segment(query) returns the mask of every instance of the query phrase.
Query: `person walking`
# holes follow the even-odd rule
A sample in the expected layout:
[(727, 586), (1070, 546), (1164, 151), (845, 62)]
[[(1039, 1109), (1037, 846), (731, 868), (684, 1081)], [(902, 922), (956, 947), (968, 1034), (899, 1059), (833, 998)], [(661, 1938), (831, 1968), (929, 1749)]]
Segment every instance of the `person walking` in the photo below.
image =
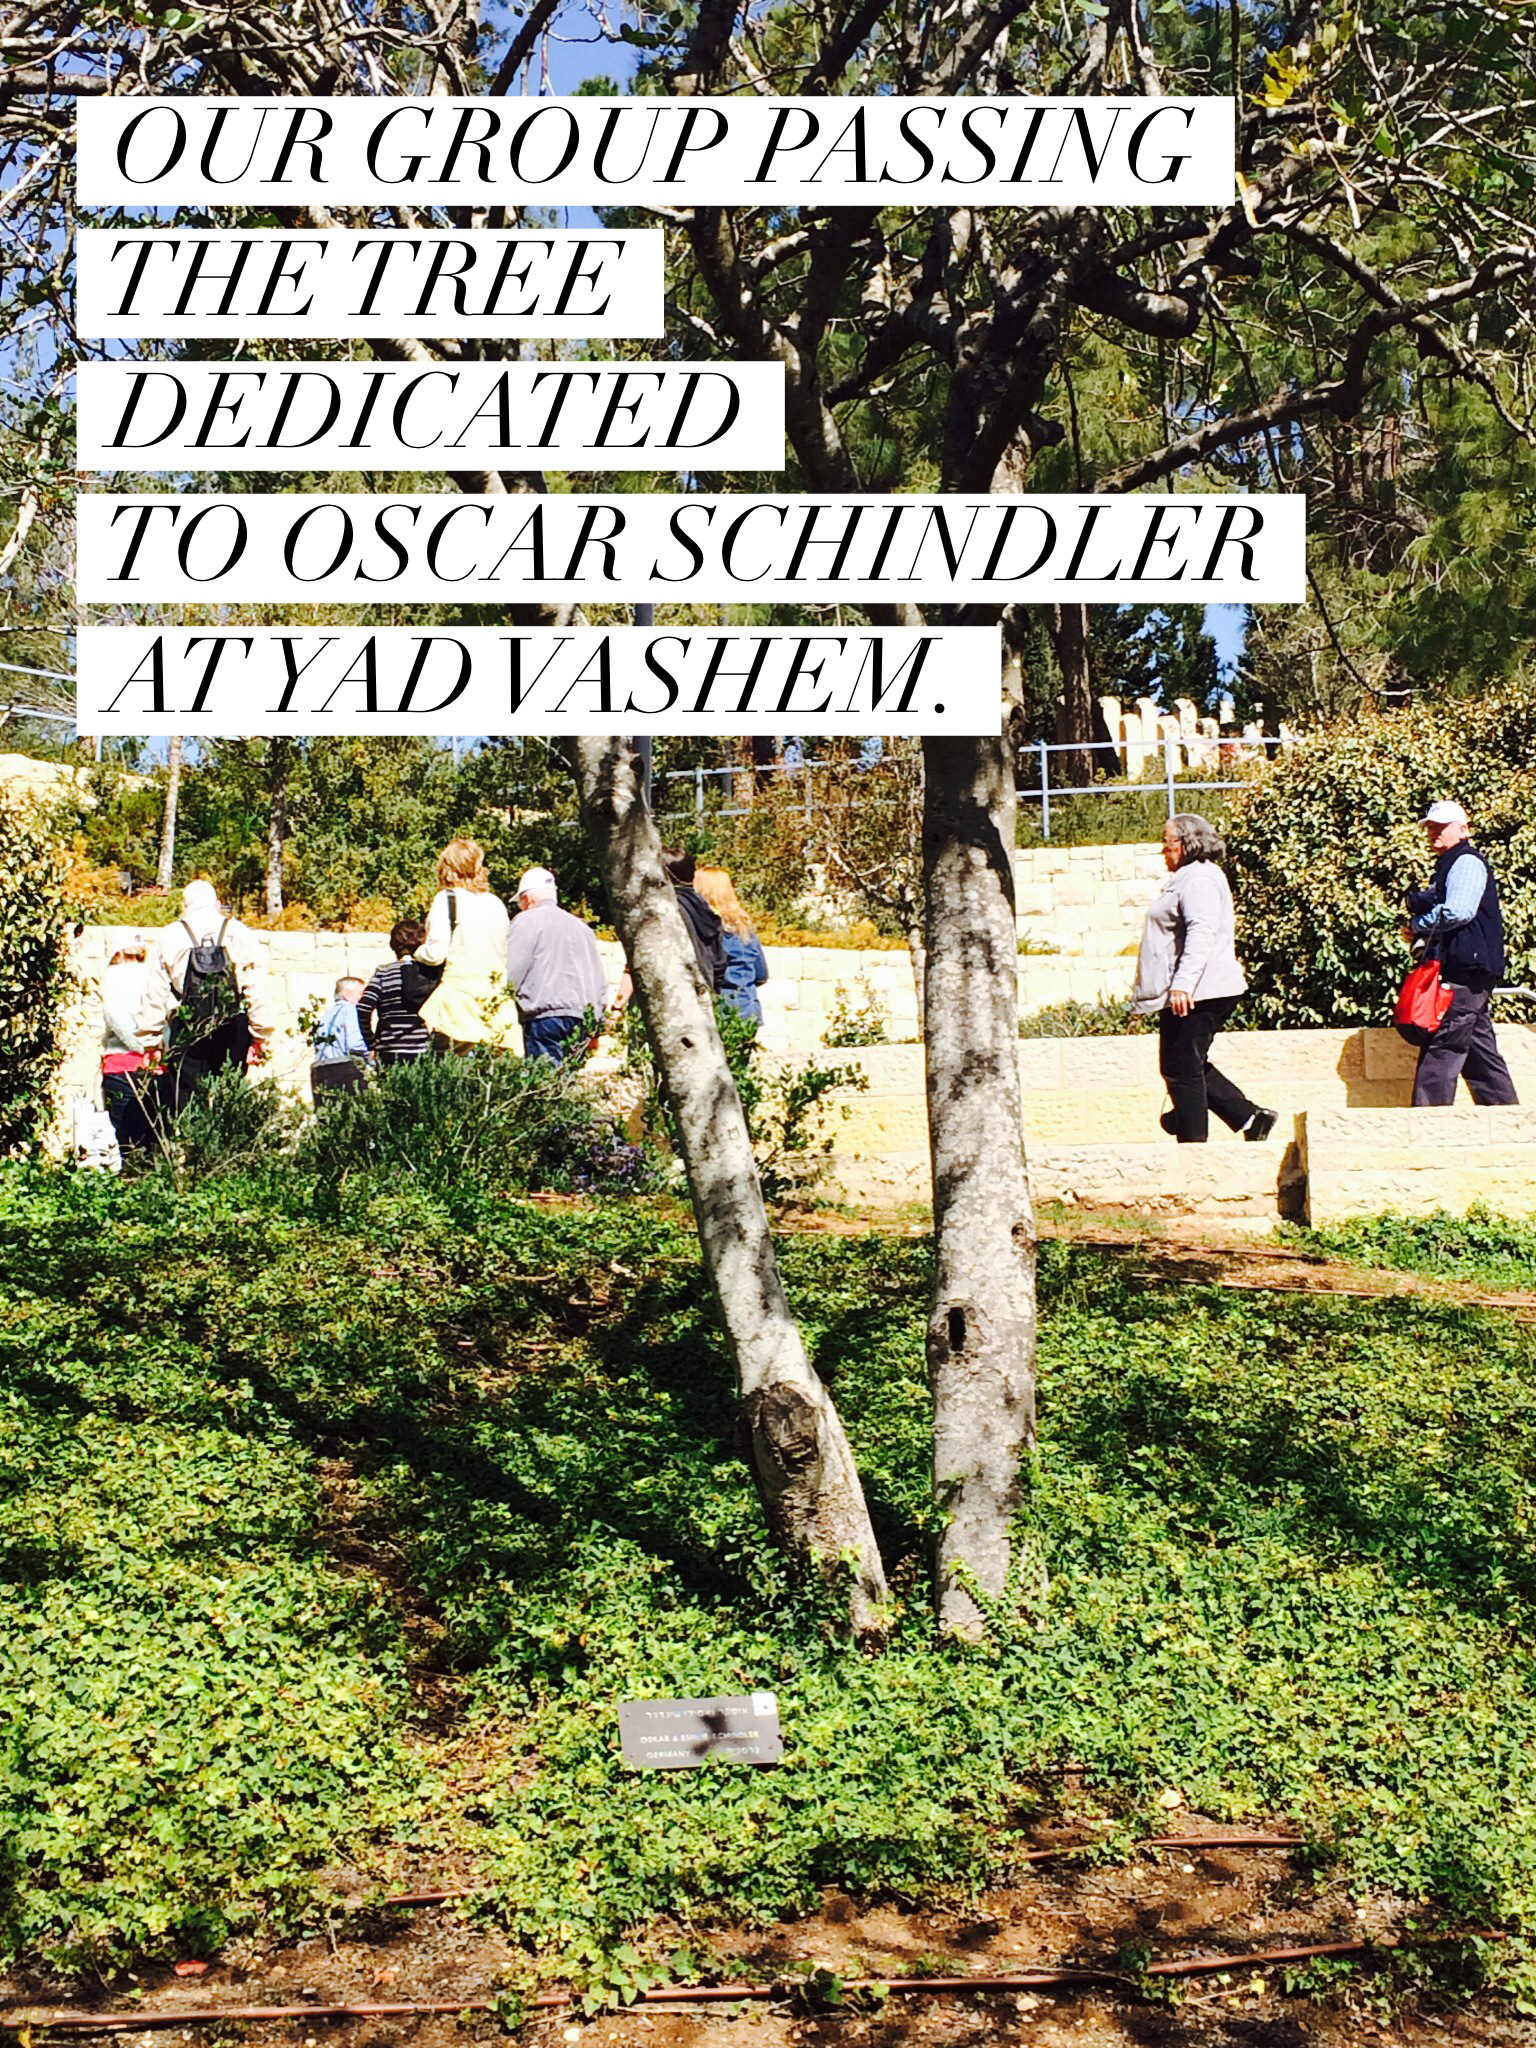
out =
[(413, 951), (418, 967), (442, 966), (442, 975), (419, 1011), (436, 1051), (466, 1052), (476, 1044), (519, 1049), (515, 1006), (508, 998), (505, 969), (510, 920), (505, 904), (490, 889), (483, 847), (475, 840), (460, 837), (450, 841), (437, 862), (438, 891), (427, 914), (425, 941)]
[(663, 869), (672, 885), (693, 945), (700, 972), (707, 988), (716, 995), (724, 989), (728, 963), (722, 936), (721, 918), (695, 888), (696, 862), (693, 854), (664, 850), (662, 854)]
[[(724, 989), (728, 965), (720, 916), (694, 888), (697, 869), (694, 855), (663, 848), (660, 859), (667, 880), (671, 883), (694, 953), (699, 973), (712, 998)], [(621, 976), (609, 1020), (616, 1024), (633, 998), (633, 976), (627, 963)]]
[(1420, 1050), (1411, 1094), (1413, 1106), (1448, 1106), (1454, 1102), (1459, 1081), (1464, 1077), (1475, 1104), (1490, 1106), (1517, 1106), (1519, 1098), (1506, 1063), (1498, 1047), (1490, 1014), (1490, 996), (1505, 972), (1505, 937), (1498, 889), (1489, 861), (1471, 842), (1468, 814), (1459, 801), (1441, 800), (1432, 803), (1421, 821), (1435, 865), (1427, 885), (1407, 891), (1405, 936), (1423, 945), (1423, 957), (1437, 961), (1452, 1002), (1440, 1024)]
[(1279, 1113), (1256, 1105), (1209, 1061), (1212, 1041), (1248, 986), (1235, 954), (1233, 900), (1220, 864), (1226, 848), (1215, 828), (1199, 814), (1185, 813), (1170, 818), (1163, 835), (1163, 856), (1170, 878), (1148, 910), (1138, 958), (1133, 1009), (1159, 1017), (1159, 1067), (1173, 1105), (1160, 1122), (1181, 1143), (1204, 1143), (1208, 1140), (1210, 1111), (1250, 1143), (1269, 1139)]
[(769, 978), (766, 956), (726, 869), (700, 864), (695, 873), (695, 891), (720, 919), (726, 966), (720, 994), (746, 1021), (761, 1027), (762, 1009), (756, 991)]
[(311, 1067), (311, 1087), (317, 1103), (325, 1093), (348, 1092), (361, 1086), (371, 1054), (359, 1020), (357, 1004), (365, 989), (360, 977), (342, 976), (335, 984), (333, 1000), (312, 1033), (314, 1057)]
[(392, 960), (374, 971), (356, 1005), (362, 1034), (381, 1068), (414, 1060), (429, 1049), (429, 1033), (419, 1013), (439, 977), (438, 972), (422, 968), (414, 957), (415, 949), (426, 942), (426, 927), (418, 920), (402, 919), (393, 924), (389, 938)]
[(149, 1146), (154, 1137), (147, 1110), (152, 1098), (152, 1078), (149, 1070), (149, 1056), (138, 1038), (137, 1019), (149, 976), (147, 943), (141, 933), (133, 930), (113, 952), (102, 979), (103, 1042), (101, 1063), (103, 1100), (122, 1152)]
[(170, 1035), (163, 1098), (171, 1113), (176, 1115), (203, 1081), (227, 1066), (253, 1064), (263, 1060), (277, 1024), (262, 948), (249, 928), (222, 907), (212, 883), (196, 879), (183, 888), (181, 920), (162, 929), (153, 953), (136, 1021), (140, 1047), (151, 1054)]
[(506, 974), (516, 999), (523, 1029), (526, 1058), (542, 1057), (557, 1065), (583, 1054), (589, 1043), (588, 1014), (601, 1021), (608, 986), (595, 936), (586, 924), (559, 905), (556, 878), (546, 867), (527, 869), (518, 885), (518, 914), (512, 921), (507, 945)]

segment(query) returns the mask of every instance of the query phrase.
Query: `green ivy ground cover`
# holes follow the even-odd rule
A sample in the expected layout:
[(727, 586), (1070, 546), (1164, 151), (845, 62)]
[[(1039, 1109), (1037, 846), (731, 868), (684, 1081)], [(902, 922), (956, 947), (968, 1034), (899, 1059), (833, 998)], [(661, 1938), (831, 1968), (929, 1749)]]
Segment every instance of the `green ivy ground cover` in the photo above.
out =
[(1466, 1215), (1439, 1214), (1413, 1218), (1390, 1216), (1363, 1219), (1325, 1229), (1286, 1228), (1284, 1234), (1293, 1242), (1357, 1263), (1384, 1266), (1454, 1278), (1482, 1286), (1527, 1289), (1536, 1287), (1536, 1219), (1515, 1220), (1476, 1209)]
[[(58, 1960), (206, 1945), (251, 1918), (292, 1925), (316, 1866), (385, 1843), (468, 1831), (501, 1913), (530, 1946), (553, 1956), (607, 1944), (657, 1911), (767, 1918), (807, 1904), (823, 1884), (914, 1893), (983, 1882), (1073, 1759), (1107, 1814), (1150, 1826), (1166, 1787), (1215, 1817), (1291, 1816), (1359, 1883), (1430, 1903), (1442, 1920), (1536, 1930), (1535, 1406), (1530, 1333), (1497, 1318), (1418, 1304), (1138, 1288), (1110, 1257), (1045, 1247), (1040, 1472), (1029, 1510), (1052, 1580), (1041, 1612), (979, 1653), (932, 1646), (922, 1600), (926, 1419), (921, 1343), (928, 1251), (920, 1241), (799, 1236), (784, 1248), (793, 1296), (852, 1433), (905, 1612), (886, 1656), (848, 1652), (763, 1552), (756, 1502), (732, 1444), (732, 1398), (686, 1227), (637, 1201), (554, 1214), (516, 1203), (449, 1212), (420, 1197), (364, 1196), (345, 1225), (295, 1214), (278, 1183), (214, 1182), (186, 1194), (7, 1169), (0, 1184), (0, 1946)], [(409, 1741), (398, 1611), (316, 1534), (316, 1460), (350, 1461), (371, 1523), (441, 1624), (472, 1715), (496, 1731), (496, 1761), (468, 1819), (445, 1812), (428, 1751)], [(635, 1775), (619, 1760), (614, 1705), (622, 1697), (766, 1688), (779, 1694), (787, 1752), (780, 1769)]]

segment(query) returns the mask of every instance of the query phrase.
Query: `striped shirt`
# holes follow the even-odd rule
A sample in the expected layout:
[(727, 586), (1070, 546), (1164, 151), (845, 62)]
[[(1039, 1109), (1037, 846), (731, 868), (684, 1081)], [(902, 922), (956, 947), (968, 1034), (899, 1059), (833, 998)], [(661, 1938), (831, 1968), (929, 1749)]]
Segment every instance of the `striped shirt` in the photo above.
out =
[(418, 1057), (428, 1049), (429, 1034), (418, 1013), (436, 978), (427, 976), (413, 959), (391, 961), (374, 972), (356, 1005), (363, 1032), (382, 1064)]

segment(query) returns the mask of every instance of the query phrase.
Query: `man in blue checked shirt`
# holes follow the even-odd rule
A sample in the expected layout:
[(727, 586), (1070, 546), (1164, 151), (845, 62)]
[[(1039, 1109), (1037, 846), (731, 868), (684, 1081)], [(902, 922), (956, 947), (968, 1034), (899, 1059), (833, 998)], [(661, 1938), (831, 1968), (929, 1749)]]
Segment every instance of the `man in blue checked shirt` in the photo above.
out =
[(311, 1086), (317, 1101), (324, 1091), (351, 1090), (359, 1086), (372, 1056), (359, 1020), (357, 1004), (365, 989), (361, 978), (344, 976), (336, 982), (334, 998), (312, 1033), (313, 1061), (311, 1068)]
[(1412, 1097), (1414, 1106), (1446, 1106), (1453, 1103), (1463, 1074), (1475, 1102), (1482, 1105), (1515, 1105), (1519, 1101), (1509, 1070), (1498, 1049), (1489, 1012), (1490, 996), (1505, 972), (1504, 930), (1496, 882), (1486, 857), (1471, 843), (1467, 811), (1456, 801), (1433, 802), (1422, 821), (1436, 865), (1428, 885), (1407, 892), (1408, 936), (1423, 947), (1424, 956), (1440, 963), (1442, 985), (1450, 991), (1453, 1001), (1438, 1029), (1420, 1051)]

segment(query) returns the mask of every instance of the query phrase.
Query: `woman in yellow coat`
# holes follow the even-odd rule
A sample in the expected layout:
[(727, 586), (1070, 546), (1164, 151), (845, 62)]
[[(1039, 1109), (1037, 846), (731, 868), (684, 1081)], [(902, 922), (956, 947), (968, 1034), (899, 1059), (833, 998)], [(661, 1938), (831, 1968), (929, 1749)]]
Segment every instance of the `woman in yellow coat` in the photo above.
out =
[(483, 848), (474, 839), (456, 838), (445, 848), (437, 863), (439, 889), (427, 914), (425, 943), (414, 951), (417, 964), (428, 967), (442, 964), (443, 976), (421, 1007), (421, 1019), (433, 1035), (434, 1049), (461, 1052), (482, 1043), (518, 1051), (521, 1047), (516, 1007), (504, 975), (510, 920), (505, 904), (490, 891)]

